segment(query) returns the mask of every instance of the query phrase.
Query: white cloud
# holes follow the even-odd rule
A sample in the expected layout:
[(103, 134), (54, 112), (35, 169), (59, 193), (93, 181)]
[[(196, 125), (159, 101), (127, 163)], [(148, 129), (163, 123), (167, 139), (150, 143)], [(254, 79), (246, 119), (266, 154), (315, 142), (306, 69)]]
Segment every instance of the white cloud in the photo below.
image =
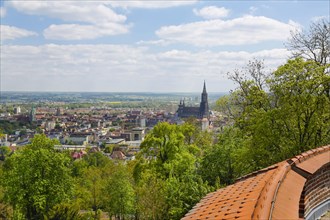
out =
[(171, 43), (169, 41), (163, 40), (152, 40), (146, 41), (143, 40), (139, 41), (135, 44), (140, 45), (145, 45), (149, 46), (147, 45), (160, 46), (167, 46)]
[(102, 26), (86, 25), (71, 24), (53, 25), (49, 26), (48, 28), (44, 30), (43, 34), (46, 39), (63, 40), (76, 40), (91, 39), (95, 39), (104, 36), (109, 36), (114, 35), (123, 34), (128, 32), (128, 26), (125, 26), (114, 23), (110, 23)]
[(116, 1), (105, 1), (106, 4), (110, 4), (112, 7), (131, 8), (144, 8), (149, 9), (162, 8), (166, 8), (184, 6), (194, 4), (198, 1), (197, 0), (193, 0), (175, 1), (149, 1), (151, 0), (145, 1), (137, 1), (139, 0), (133, 1), (118, 1), (114, 0)]
[(246, 16), (230, 20), (210, 20), (191, 23), (174, 26), (165, 26), (156, 31), (156, 35), (161, 39), (179, 43), (191, 44), (197, 46), (211, 46), (232, 45), (255, 44), (260, 42), (273, 40), (278, 41), (286, 40), (290, 35), (290, 30), (294, 29), (296, 24), (291, 21), (289, 23), (285, 23), (269, 18), (262, 16)]
[(230, 10), (223, 7), (209, 6), (198, 10), (196, 9), (193, 10), (194, 14), (198, 16), (202, 17), (206, 19), (214, 19), (227, 17), (230, 11)]
[(1, 40), (13, 40), (19, 38), (29, 37), (31, 36), (35, 36), (39, 35), (35, 32), (20, 28), (12, 26), (2, 25), (0, 25), (1, 35)]
[(21, 12), (32, 15), (42, 15), (54, 18), (58, 18), (67, 21), (72, 21), (85, 22), (93, 24), (111, 22), (121, 23), (126, 21), (126, 16), (115, 13), (112, 9), (108, 7), (101, 2), (85, 1), (26, 1), (8, 1), (8, 6), (12, 7)]
[[(44, 32), (46, 38), (54, 39), (57, 37), (62, 40), (71, 40), (92, 39), (103, 36), (110, 35), (115, 35), (127, 33), (129, 29), (129, 25), (125, 24), (127, 17), (124, 15), (118, 14), (105, 4), (103, 2), (93, 1), (38, 1), (11, 1), (7, 3), (7, 7), (12, 7), (21, 12), (31, 15), (38, 15), (47, 16), (53, 18), (57, 18), (67, 22), (70, 22), (71, 24), (51, 25)], [(79, 24), (72, 24), (73, 22), (79, 22)]]
[(317, 16), (312, 18), (311, 21), (314, 22), (318, 22), (322, 20), (329, 20), (330, 19), (330, 15), (325, 15), (327, 16)]
[(252, 16), (258, 9), (258, 8), (254, 6), (252, 6), (249, 8), (249, 12)]
[(2, 18), (6, 16), (6, 9), (4, 7), (0, 7), (0, 18)]
[(162, 52), (154, 52), (145, 47), (122, 45), (67, 45), (47, 44), (49, 45), (32, 46), (2, 45), (2, 62), (1, 69), (3, 90), (48, 91), (119, 91), (123, 92), (144, 91), (164, 92), (173, 91), (200, 91), (203, 79), (213, 84), (208, 86), (208, 91), (228, 91), (234, 87), (231, 81), (227, 80), (225, 76), (227, 72), (244, 65), (252, 58), (265, 59), (267, 67), (274, 68), (284, 63), (288, 56), (288, 52), (283, 49), (275, 49), (249, 53), (244, 51), (234, 52), (223, 51), (217, 52), (206, 50), (192, 52), (184, 50), (170, 50)]

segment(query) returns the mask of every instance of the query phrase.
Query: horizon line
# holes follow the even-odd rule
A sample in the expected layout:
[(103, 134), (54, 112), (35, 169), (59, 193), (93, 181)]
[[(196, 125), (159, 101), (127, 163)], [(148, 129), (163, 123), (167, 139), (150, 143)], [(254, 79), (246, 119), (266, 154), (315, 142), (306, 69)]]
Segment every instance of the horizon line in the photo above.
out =
[[(0, 93), (3, 92), (12, 92), (31, 93), (152, 93), (156, 94), (163, 93), (202, 93), (199, 91), (168, 91), (170, 92), (162, 91), (125, 91), (127, 92), (119, 91), (29, 91), (11, 90), (7, 90), (5, 91), (0, 91)], [(231, 91), (219, 91), (215, 92), (211, 91), (211, 92), (208, 91), (207, 93), (228, 93)]]

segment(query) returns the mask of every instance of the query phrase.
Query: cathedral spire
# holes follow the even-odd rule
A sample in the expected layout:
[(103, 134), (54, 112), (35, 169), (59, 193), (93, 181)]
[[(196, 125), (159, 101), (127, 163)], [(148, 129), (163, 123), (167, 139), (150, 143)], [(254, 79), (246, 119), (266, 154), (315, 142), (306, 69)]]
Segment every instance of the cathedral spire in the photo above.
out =
[(204, 79), (203, 93), (207, 93), (206, 90), (206, 84)]
[(201, 98), (201, 102), (208, 102), (208, 101), (207, 98), (208, 100), (208, 95), (206, 89), (206, 83), (204, 79), (203, 93), (202, 91)]
[(198, 107), (190, 107), (192, 106), (186, 107), (185, 104), (185, 100), (184, 98), (180, 100), (180, 103), (177, 112), (178, 117), (186, 118), (191, 116), (196, 117), (200, 119), (206, 118), (208, 119), (210, 115), (208, 103), (208, 95), (206, 89), (206, 83), (204, 79), (203, 91), (201, 95), (201, 99), (200, 106)]
[(204, 82), (203, 91), (201, 95), (200, 112), (200, 118), (209, 118), (209, 112), (208, 99), (208, 95), (206, 89), (206, 84), (204, 79)]

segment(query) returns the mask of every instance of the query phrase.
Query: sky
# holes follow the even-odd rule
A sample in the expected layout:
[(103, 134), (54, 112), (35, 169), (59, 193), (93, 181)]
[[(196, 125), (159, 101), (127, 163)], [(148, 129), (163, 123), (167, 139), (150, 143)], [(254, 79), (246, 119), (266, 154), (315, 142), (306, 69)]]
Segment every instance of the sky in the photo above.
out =
[(284, 64), (290, 57), (290, 53), (285, 46), (293, 31), (308, 30), (309, 26), (320, 19), (329, 19), (330, 1), (234, 1), (230, 0), (214, 1), (123, 1), (88, 1), (84, 0), (68, 1), (28, 1), (13, 1), (1, 0), (0, 8), (1, 24), (0, 91), (7, 91), (122, 92), (201, 92), (205, 79), (208, 92), (228, 92), (238, 86), (228, 79), (228, 74), (236, 69), (244, 68), (250, 59), (264, 60), (266, 71), (271, 71)]

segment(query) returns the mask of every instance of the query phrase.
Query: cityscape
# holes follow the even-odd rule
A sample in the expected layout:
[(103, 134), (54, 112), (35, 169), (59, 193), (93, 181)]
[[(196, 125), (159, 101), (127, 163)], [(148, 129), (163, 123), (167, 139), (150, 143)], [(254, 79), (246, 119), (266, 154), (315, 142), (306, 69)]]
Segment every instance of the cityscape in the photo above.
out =
[[(216, 131), (229, 122), (228, 116), (222, 116), (219, 112), (209, 110), (208, 105), (208, 94), (206, 90), (206, 83), (204, 82), (203, 91), (199, 97), (195, 94), (149, 94), (145, 93), (135, 94), (89, 93), (85, 94), (73, 93), (52, 93), (46, 94), (34, 93), (26, 94), (10, 92), (2, 94), (2, 100), (4, 103), (1, 107), (0, 124), (5, 136), (0, 145), (8, 146), (13, 150), (20, 146), (23, 146), (30, 143), (31, 138), (38, 133), (42, 133), (52, 139), (58, 139), (62, 145), (64, 149), (68, 148), (72, 149), (85, 150), (88, 146), (97, 148), (116, 145), (114, 147), (126, 146), (127, 154), (124, 158), (131, 159), (139, 149), (140, 145), (144, 138), (145, 134), (157, 124), (161, 122), (167, 122), (173, 124), (181, 124), (185, 122), (181, 118), (195, 118), (200, 120), (207, 119), (203, 123), (200, 121), (198, 126), (203, 130)], [(213, 98), (210, 99), (212, 106), (215, 106), (215, 98), (225, 94), (213, 94)], [(199, 99), (205, 110), (200, 114)], [(183, 108), (182, 103), (186, 102), (188, 107)], [(132, 152), (128, 151), (130, 147), (134, 148)], [(193, 109), (197, 109), (197, 114)]]
[(206, 1), (202, 0), (168, 1), (116, 1), (0, 0), (0, 216), (0, 220), (167, 220), (293, 219), (325, 220), (330, 218), (330, 3), (322, 0), (308, 1)]

